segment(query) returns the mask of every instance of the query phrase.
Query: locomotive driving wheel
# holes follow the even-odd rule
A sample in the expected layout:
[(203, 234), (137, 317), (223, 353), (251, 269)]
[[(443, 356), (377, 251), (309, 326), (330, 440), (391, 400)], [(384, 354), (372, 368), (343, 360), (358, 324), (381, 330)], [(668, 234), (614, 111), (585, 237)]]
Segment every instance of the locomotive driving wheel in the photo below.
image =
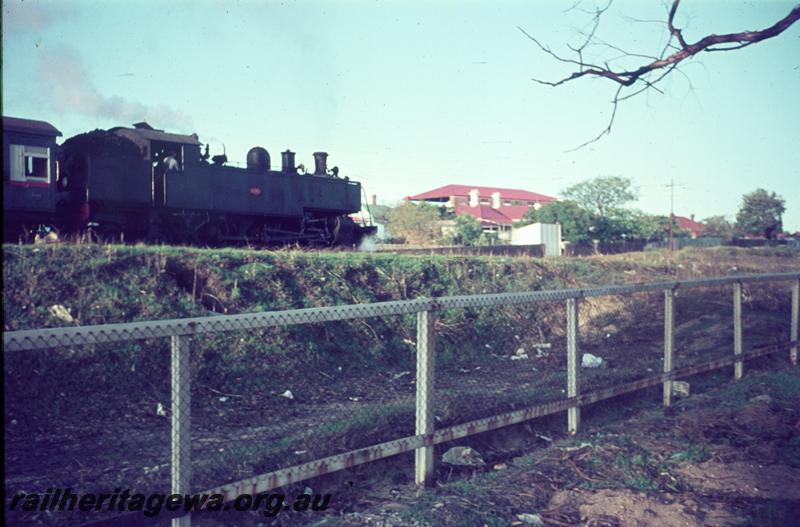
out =
[(356, 225), (351, 218), (344, 216), (335, 217), (334, 226), (332, 231), (333, 237), (331, 243), (333, 245), (351, 245), (353, 244)]
[(216, 245), (221, 243), (235, 234), (235, 233), (231, 226), (225, 217), (220, 216), (220, 217), (210, 219), (198, 229), (198, 236), (201, 240), (201, 241), (210, 245)]

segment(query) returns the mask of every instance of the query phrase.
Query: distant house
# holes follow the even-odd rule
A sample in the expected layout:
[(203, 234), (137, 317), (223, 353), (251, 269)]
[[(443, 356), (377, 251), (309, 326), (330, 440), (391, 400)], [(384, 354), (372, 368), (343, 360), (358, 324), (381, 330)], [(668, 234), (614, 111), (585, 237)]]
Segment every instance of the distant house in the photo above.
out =
[(452, 209), (456, 216), (467, 215), (475, 217), (480, 223), (484, 231), (504, 233), (501, 238), (507, 238), (513, 224), (521, 220), (527, 211), (531, 208), (537, 209), (543, 205), (557, 200), (557, 198), (519, 189), (473, 186), (451, 184), (412, 196), (407, 196), (406, 201), (423, 201)]
[(706, 227), (705, 225), (699, 222), (695, 221), (695, 217), (693, 213), (689, 218), (681, 216), (674, 216), (678, 228), (689, 232), (692, 239), (695, 239), (701, 236)]

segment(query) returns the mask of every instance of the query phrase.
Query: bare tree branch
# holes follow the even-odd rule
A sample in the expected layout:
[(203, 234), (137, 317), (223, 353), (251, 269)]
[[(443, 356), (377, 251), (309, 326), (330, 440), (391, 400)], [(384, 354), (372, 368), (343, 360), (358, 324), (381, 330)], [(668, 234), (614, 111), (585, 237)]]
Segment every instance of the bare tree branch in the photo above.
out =
[(754, 41), (751, 41), (738, 45), (730, 47), (720, 48), (710, 48), (705, 49), (706, 52), (725, 51), (729, 51), (744, 48), (756, 42)]
[[(800, 5), (794, 8), (787, 16), (768, 28), (756, 31), (748, 31), (718, 35), (713, 34), (705, 37), (692, 44), (686, 43), (679, 30), (675, 30), (671, 27), (672, 33), (682, 45), (676, 52), (666, 57), (651, 62), (633, 70), (621, 71), (613, 71), (577, 61), (582, 67), (586, 68), (556, 82), (544, 82), (555, 86), (588, 75), (604, 77), (614, 81), (624, 86), (631, 86), (643, 75), (655, 70), (664, 68), (687, 59), (715, 45), (730, 43), (739, 43), (736, 49), (779, 35), (800, 18)], [(549, 49), (539, 45), (546, 51), (555, 56)], [(673, 6), (677, 6), (681, 0), (675, 0)]]
[[(569, 49), (578, 56), (574, 59), (559, 55), (520, 27), (519, 31), (536, 44), (540, 50), (559, 61), (577, 66), (577, 70), (562, 78), (552, 81), (534, 78), (535, 82), (554, 87), (585, 77), (598, 77), (608, 79), (618, 84), (618, 88), (612, 100), (612, 112), (607, 127), (594, 138), (573, 149), (579, 149), (592, 143), (609, 134), (613, 125), (619, 102), (629, 99), (649, 89), (664, 93), (654, 86), (677, 68), (678, 65), (702, 52), (730, 51), (740, 49), (761, 41), (778, 36), (793, 24), (800, 18), (800, 5), (795, 6), (786, 16), (767, 28), (719, 35), (711, 34), (691, 43), (686, 40), (681, 29), (676, 24), (675, 20), (680, 4), (680, 0), (673, 0), (668, 10), (666, 23), (669, 33), (668, 38), (660, 54), (656, 56), (628, 52), (618, 47), (600, 40), (595, 36), (600, 23), (601, 16), (609, 9), (613, 0), (608, 0), (604, 7), (596, 8), (592, 11), (579, 7), (580, 1), (576, 2), (569, 10), (578, 10), (592, 15), (591, 30), (581, 34), (586, 37), (578, 47), (568, 45)], [(611, 58), (611, 62), (627, 57), (645, 58), (650, 62), (633, 69), (613, 69), (607, 61), (601, 66), (585, 61), (583, 52), (590, 46), (603, 46), (624, 54), (622, 56)], [(641, 84), (641, 88), (622, 96), (622, 89)], [(656, 72), (661, 72), (653, 81), (648, 78)], [(644, 22), (655, 22), (650, 19)]]
[[(629, 52), (619, 47), (598, 39), (591, 43), (594, 46), (602, 46), (619, 52), (623, 54), (622, 57), (635, 57), (649, 59), (653, 60), (657, 60), (661, 58), (653, 55), (641, 54)], [(663, 58), (663, 52), (662, 55)]]
[(573, 148), (566, 151), (567, 152), (573, 152), (583, 148), (595, 142), (599, 141), (602, 137), (611, 133), (611, 130), (614, 123), (620, 99), (620, 94), (624, 86), (619, 86), (612, 101), (612, 112), (608, 123), (605, 129), (600, 132), (597, 136)]
[(686, 49), (688, 45), (683, 36), (681, 30), (676, 28), (674, 25), (674, 18), (678, 8), (680, 0), (675, 0), (672, 5), (669, 11), (668, 20), (668, 27), (671, 33), (678, 41), (682, 49)]

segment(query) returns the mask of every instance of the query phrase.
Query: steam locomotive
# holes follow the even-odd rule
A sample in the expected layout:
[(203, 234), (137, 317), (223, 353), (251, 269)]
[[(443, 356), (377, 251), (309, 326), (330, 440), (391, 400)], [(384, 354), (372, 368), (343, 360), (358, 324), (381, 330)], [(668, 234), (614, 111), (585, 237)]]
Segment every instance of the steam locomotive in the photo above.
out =
[(247, 153), (246, 168), (230, 166), (224, 154), (209, 159), (208, 144), (203, 153), (198, 136), (177, 134), (155, 129), (146, 122), (80, 134), (56, 145), (60, 132), (49, 123), (3, 116), (4, 241), (17, 241), (20, 236), (38, 229), (69, 233), (89, 232), (93, 237), (108, 240), (147, 240), (208, 245), (301, 243), (305, 244), (350, 245), (375, 232), (375, 227), (357, 224), (348, 216), (361, 210), (362, 185), (339, 175), (338, 167), (327, 168), (327, 152), (314, 152), (315, 169), (309, 174), (302, 165), (296, 167), (294, 151), (283, 151), (280, 170), (272, 170), (270, 153), (258, 146)]

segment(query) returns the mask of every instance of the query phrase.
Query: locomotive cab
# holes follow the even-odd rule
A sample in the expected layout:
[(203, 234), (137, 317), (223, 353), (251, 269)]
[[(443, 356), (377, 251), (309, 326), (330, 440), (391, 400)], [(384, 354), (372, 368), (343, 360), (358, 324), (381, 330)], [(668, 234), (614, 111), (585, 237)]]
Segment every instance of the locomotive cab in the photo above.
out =
[(59, 166), (56, 160), (57, 147), (56, 137), (61, 136), (61, 132), (47, 122), (3, 116), (3, 197), (4, 241), (16, 241), (22, 235), (29, 234), (43, 228), (48, 229), (56, 223), (56, 189), (59, 178)]

